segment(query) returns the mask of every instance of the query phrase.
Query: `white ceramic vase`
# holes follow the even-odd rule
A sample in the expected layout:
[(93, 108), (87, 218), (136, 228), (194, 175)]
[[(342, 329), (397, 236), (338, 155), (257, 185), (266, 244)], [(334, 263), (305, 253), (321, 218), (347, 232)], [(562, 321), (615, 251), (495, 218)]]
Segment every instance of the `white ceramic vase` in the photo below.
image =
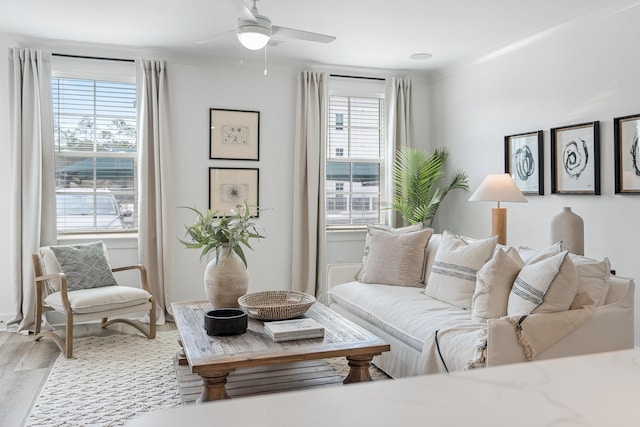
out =
[(553, 217), (551, 223), (551, 243), (562, 241), (562, 249), (578, 255), (584, 255), (584, 223), (582, 218), (573, 212), (570, 207), (564, 207), (562, 211)]
[(248, 287), (248, 275), (246, 267), (238, 255), (227, 247), (222, 247), (220, 253), (220, 260), (216, 263), (216, 258), (212, 259), (207, 265), (204, 276), (204, 285), (207, 297), (209, 301), (214, 308), (229, 308), (238, 307), (238, 298), (246, 294)]

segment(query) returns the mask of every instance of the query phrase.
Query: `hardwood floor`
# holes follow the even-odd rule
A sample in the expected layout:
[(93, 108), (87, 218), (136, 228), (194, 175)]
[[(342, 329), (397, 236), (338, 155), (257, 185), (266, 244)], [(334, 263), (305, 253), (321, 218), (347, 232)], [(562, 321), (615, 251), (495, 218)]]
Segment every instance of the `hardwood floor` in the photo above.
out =
[[(39, 392), (60, 352), (54, 343), (46, 338), (37, 342), (33, 341), (33, 336), (21, 335), (0, 330), (0, 403), (0, 426), (13, 427), (23, 426), (39, 393)], [(99, 324), (92, 323), (74, 325), (74, 337), (78, 338), (87, 336), (121, 334), (121, 333), (132, 334), (136, 331), (125, 325), (113, 325), (108, 328), (100, 328)], [(172, 322), (158, 327), (158, 330), (172, 330), (176, 327)]]

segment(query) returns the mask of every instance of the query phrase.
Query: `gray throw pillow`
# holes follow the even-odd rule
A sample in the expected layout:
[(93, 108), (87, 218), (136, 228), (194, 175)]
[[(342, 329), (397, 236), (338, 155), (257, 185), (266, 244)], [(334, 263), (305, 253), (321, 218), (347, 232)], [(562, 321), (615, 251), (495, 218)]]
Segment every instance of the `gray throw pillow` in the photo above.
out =
[(50, 246), (58, 261), (61, 271), (66, 275), (68, 291), (117, 285), (118, 284), (113, 275), (110, 266), (106, 257), (103, 242), (99, 241), (94, 243), (57, 246)]

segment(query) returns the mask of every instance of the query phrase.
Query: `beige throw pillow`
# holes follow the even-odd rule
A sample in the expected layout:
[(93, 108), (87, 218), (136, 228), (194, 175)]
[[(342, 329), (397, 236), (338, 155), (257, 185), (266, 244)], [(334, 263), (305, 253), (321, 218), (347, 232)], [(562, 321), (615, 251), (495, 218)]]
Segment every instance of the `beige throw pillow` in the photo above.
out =
[(356, 276), (356, 280), (360, 280), (364, 271), (366, 267), (370, 250), (371, 242), (371, 236), (372, 230), (380, 230), (387, 231), (391, 233), (401, 234), (421, 230), (423, 227), (423, 223), (417, 223), (405, 227), (395, 228), (381, 224), (369, 224), (367, 227), (367, 231), (365, 239), (365, 244), (364, 248), (362, 261), (363, 267)]
[(464, 309), (469, 309), (476, 285), (476, 273), (493, 255), (496, 244), (496, 235), (486, 239), (476, 240), (466, 237), (458, 236), (446, 230), (437, 251), (426, 289), (425, 295)]
[(576, 268), (579, 278), (579, 284), (577, 294), (587, 293), (596, 305), (596, 306), (603, 305), (608, 293), (610, 285), (610, 263), (608, 257), (600, 261), (570, 253), (569, 255)]
[(558, 254), (545, 257), (538, 255), (523, 267), (515, 280), (509, 297), (507, 311), (507, 316), (518, 316), (536, 313), (550, 313), (568, 310), (576, 294), (578, 287), (578, 277), (577, 272), (566, 250)]
[(433, 232), (431, 228), (402, 233), (397, 233), (387, 230), (370, 228), (370, 246), (366, 265), (359, 280), (363, 283), (369, 283), (416, 287), (424, 287), (424, 266), (427, 244)]
[(475, 290), (472, 300), (472, 321), (477, 322), (485, 322), (489, 319), (499, 318), (507, 315), (507, 306), (512, 286), (524, 263), (518, 254), (515, 250), (510, 251), (502, 248), (497, 248), (492, 259), (488, 262), (478, 271)]
[(529, 263), (531, 261), (535, 258), (546, 257), (552, 255), (559, 254), (562, 250), (560, 241), (542, 249), (536, 249), (525, 247), (520, 246), (518, 249), (520, 257), (525, 263)]

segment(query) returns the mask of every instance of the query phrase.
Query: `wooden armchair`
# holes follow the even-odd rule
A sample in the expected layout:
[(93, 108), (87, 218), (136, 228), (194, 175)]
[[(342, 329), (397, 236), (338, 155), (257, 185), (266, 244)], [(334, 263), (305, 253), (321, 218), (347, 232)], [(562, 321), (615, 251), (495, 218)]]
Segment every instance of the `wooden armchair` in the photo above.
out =
[[(125, 323), (137, 329), (149, 339), (154, 339), (156, 334), (155, 317), (155, 302), (148, 284), (146, 270), (141, 264), (116, 268), (109, 267), (106, 250), (100, 241), (86, 245), (75, 245), (40, 248), (38, 252), (32, 256), (35, 274), (36, 298), (35, 341), (45, 337), (51, 338), (67, 358), (73, 357), (73, 327), (74, 323), (101, 319), (101, 327), (106, 327), (116, 322)], [(66, 315), (66, 336), (64, 340), (54, 331), (41, 331), (42, 314), (48, 311), (56, 311)], [(137, 269), (142, 289), (118, 285), (111, 273)], [(143, 312), (148, 312), (150, 324), (146, 326), (139, 321), (121, 317)], [(60, 262), (54, 250), (72, 248), (64, 251), (64, 261)], [(88, 274), (78, 269), (102, 269), (101, 274)], [(92, 244), (92, 255), (86, 257), (82, 250)], [(105, 268), (108, 272), (107, 283), (91, 283), (92, 279), (104, 281)], [(98, 246), (104, 253), (104, 261), (100, 257)], [(77, 260), (70, 259), (77, 253), (81, 257)], [(71, 279), (72, 286), (68, 285)]]

